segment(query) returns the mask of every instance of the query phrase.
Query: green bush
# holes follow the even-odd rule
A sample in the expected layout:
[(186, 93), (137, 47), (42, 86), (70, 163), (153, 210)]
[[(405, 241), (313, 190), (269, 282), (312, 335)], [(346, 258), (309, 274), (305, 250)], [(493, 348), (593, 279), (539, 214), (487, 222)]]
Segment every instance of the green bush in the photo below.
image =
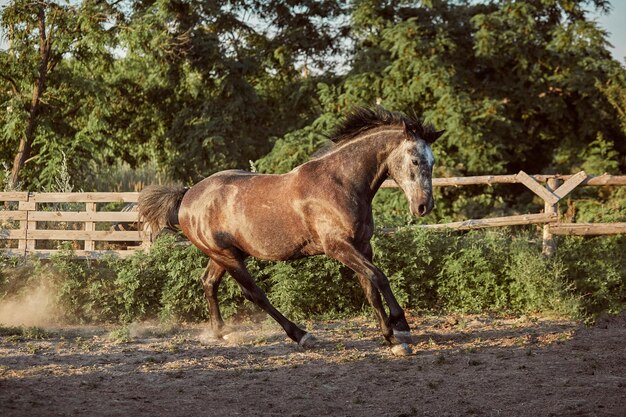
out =
[(550, 258), (544, 257), (541, 252), (541, 246), (526, 238), (517, 238), (512, 241), (509, 247), (510, 253), (505, 269), (509, 282), (510, 297), (508, 301), (510, 309), (515, 312), (536, 313), (540, 312), (549, 313), (576, 318), (580, 313), (581, 306), (578, 299), (573, 292), (573, 286), (566, 281), (567, 266), (560, 257)]
[(34, 287), (41, 283), (42, 279), (42, 263), (36, 258), (28, 258), (12, 257), (2, 254), (0, 257), (0, 301), (8, 297), (13, 297), (21, 295), (30, 288)]
[(509, 306), (509, 280), (502, 268), (507, 264), (508, 247), (505, 236), (494, 232), (473, 232), (453, 239), (453, 245), (448, 247), (437, 276), (437, 294), (440, 302), (445, 309), (463, 312), (478, 312), (488, 310), (506, 310)]
[(171, 238), (168, 240), (162, 239), (158, 244), (163, 251), (167, 261), (160, 269), (165, 279), (159, 301), (161, 308), (160, 317), (164, 320), (190, 321), (205, 320), (209, 318), (201, 280), (200, 279), (208, 261), (206, 256), (195, 247), (190, 245), (178, 247), (174, 250), (170, 247), (175, 243)]
[(388, 275), (392, 289), (401, 305), (420, 310), (430, 310), (438, 305), (437, 290), (437, 275), (449, 242), (453, 235), (445, 232), (431, 232), (427, 230), (411, 227), (404, 227), (391, 234), (376, 234), (372, 241), (374, 252), (374, 263), (384, 272)]
[(70, 323), (116, 322), (119, 318), (120, 301), (117, 295), (116, 268), (119, 261), (112, 257), (96, 261), (87, 260), (83, 261), (75, 259), (71, 250), (66, 248), (59, 253), (53, 256), (46, 267), (50, 272), (52, 283), (56, 289), (58, 303), (63, 320)]
[(567, 267), (565, 272), (567, 281), (573, 286), (580, 299), (584, 311), (591, 314), (607, 313), (614, 314), (624, 310), (626, 303), (626, 244), (626, 235), (587, 238), (570, 236), (564, 239), (559, 240), (558, 256)]
[[(556, 257), (546, 258), (541, 253), (541, 244), (534, 229), (482, 231), (464, 233), (433, 231), (412, 227), (404, 227), (391, 234), (378, 234), (373, 238), (374, 261), (388, 276), (395, 294), (403, 307), (423, 311), (438, 312), (554, 313), (571, 317), (592, 317), (603, 312), (618, 313), (626, 304), (626, 236), (589, 238), (568, 237), (560, 239)], [(68, 248), (48, 261), (3, 259), (0, 265), (0, 299), (26, 293), (32, 285), (46, 285), (55, 290), (63, 318), (70, 322), (87, 323), (110, 322), (123, 324), (138, 320), (159, 318), (163, 320), (190, 321), (206, 321), (208, 314), (200, 278), (207, 262), (206, 256), (193, 246), (181, 244), (170, 236), (158, 240), (149, 251), (136, 253), (128, 259), (106, 258), (95, 261), (76, 260)], [(292, 319), (333, 318), (370, 311), (355, 275), (333, 259), (321, 256), (290, 262), (270, 262), (250, 259), (246, 265), (277, 308)], [(257, 308), (244, 299), (241, 291), (232, 278), (226, 276), (220, 289), (220, 305), (225, 318), (249, 313)]]
[(118, 263), (115, 267), (116, 276), (115, 283), (117, 291), (117, 298), (121, 305), (120, 320), (125, 323), (144, 319), (158, 317), (161, 309), (160, 303), (163, 289), (167, 281), (167, 271), (168, 259), (174, 252), (160, 241), (156, 243), (148, 253), (141, 252), (131, 257), (126, 261)]
[(453, 311), (469, 313), (491, 311), (525, 313), (547, 311), (573, 316), (578, 314), (577, 305), (565, 280), (565, 268), (560, 260), (542, 257), (541, 245), (527, 233), (519, 231), (515, 234), (509, 230), (491, 231), (477, 231), (466, 233), (432, 231), (407, 227), (399, 230), (391, 236), (377, 236), (374, 241), (377, 252), (375, 260), (382, 269), (388, 272), (392, 287), (399, 301), (406, 307), (420, 310)]
[(170, 235), (158, 239), (149, 251), (136, 253), (127, 260), (118, 261), (115, 266), (117, 297), (121, 307), (119, 315), (120, 321), (128, 323), (133, 321), (159, 317), (161, 320), (192, 321), (206, 320), (208, 315), (200, 278), (208, 260), (197, 248), (190, 245), (182, 245), (177, 242), (176, 237)]
[(259, 265), (258, 271), (264, 285), (268, 290), (268, 297), (275, 307), (288, 316), (295, 319), (302, 319), (316, 317), (334, 317), (355, 313), (361, 310), (365, 301), (357, 279), (352, 272), (336, 261), (324, 256), (317, 256), (290, 262), (262, 262), (254, 261)]

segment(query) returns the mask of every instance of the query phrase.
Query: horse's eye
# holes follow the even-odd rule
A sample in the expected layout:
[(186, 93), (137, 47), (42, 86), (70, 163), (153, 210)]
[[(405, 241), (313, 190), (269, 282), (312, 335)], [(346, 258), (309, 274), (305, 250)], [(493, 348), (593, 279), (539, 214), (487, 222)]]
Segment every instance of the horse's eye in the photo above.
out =
[(413, 165), (417, 166), (419, 164), (419, 160), (417, 159), (412, 159), (412, 161), (411, 161)]

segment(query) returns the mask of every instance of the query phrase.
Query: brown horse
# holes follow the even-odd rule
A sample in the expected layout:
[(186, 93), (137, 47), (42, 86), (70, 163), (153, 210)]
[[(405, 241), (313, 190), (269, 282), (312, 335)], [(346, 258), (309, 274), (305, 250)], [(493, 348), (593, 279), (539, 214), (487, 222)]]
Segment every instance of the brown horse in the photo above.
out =
[[(311, 336), (281, 314), (269, 301), (247, 270), (244, 261), (249, 256), (270, 260), (287, 260), (324, 254), (337, 260), (355, 272), (370, 304), (375, 311), (384, 337), (390, 344), (411, 343), (410, 330), (403, 311), (393, 294), (386, 275), (373, 264), (370, 240), (374, 231), (371, 201), (384, 180), (390, 175), (407, 196), (413, 216), (424, 216), (432, 210), (434, 203), (432, 192), (432, 171), (434, 159), (430, 146), (443, 132), (437, 132), (413, 118), (379, 108), (367, 109), (360, 108), (352, 112), (337, 129), (332, 138), (334, 145), (323, 154), (285, 174), (271, 175), (232, 170), (216, 173), (188, 189), (180, 187), (152, 186), (141, 192), (138, 205), (141, 218), (155, 231), (167, 225), (179, 224), (185, 235), (210, 258), (202, 278), (213, 330), (222, 337), (224, 326), (217, 299), (218, 287), (225, 272), (229, 272), (241, 287), (246, 298), (258, 305), (279, 323), (291, 339), (303, 346), (310, 345), (313, 340)], [(389, 308), (389, 314), (385, 311), (380, 294)]]

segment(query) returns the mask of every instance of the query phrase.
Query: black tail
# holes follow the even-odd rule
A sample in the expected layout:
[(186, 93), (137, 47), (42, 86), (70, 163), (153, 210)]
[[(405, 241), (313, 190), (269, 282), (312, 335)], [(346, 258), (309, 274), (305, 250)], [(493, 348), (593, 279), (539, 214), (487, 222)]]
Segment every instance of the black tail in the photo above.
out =
[(153, 233), (157, 233), (167, 226), (172, 228), (178, 224), (178, 209), (182, 199), (188, 188), (180, 186), (166, 186), (154, 185), (145, 188), (140, 194), (138, 199), (138, 203), (139, 220), (143, 222), (149, 226)]

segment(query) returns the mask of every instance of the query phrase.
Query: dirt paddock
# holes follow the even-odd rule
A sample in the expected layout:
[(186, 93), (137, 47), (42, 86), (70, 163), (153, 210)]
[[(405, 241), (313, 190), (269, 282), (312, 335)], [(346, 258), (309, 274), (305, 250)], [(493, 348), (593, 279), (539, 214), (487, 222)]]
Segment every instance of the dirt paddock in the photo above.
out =
[(409, 317), (414, 333), (413, 355), (401, 357), (393, 356), (369, 318), (342, 321), (305, 323), (318, 339), (317, 347), (304, 351), (286, 339), (281, 331), (268, 322), (239, 324), (229, 340), (214, 340), (203, 326), (183, 326), (165, 331), (156, 326), (143, 325), (130, 327), (131, 342), (110, 341), (108, 328), (66, 327), (47, 330), (42, 339), (19, 336), (0, 337), (0, 416), (108, 415), (193, 416), (465, 416), (626, 416), (626, 315), (599, 320), (592, 328), (578, 323), (540, 318), (496, 318), (480, 316)]

